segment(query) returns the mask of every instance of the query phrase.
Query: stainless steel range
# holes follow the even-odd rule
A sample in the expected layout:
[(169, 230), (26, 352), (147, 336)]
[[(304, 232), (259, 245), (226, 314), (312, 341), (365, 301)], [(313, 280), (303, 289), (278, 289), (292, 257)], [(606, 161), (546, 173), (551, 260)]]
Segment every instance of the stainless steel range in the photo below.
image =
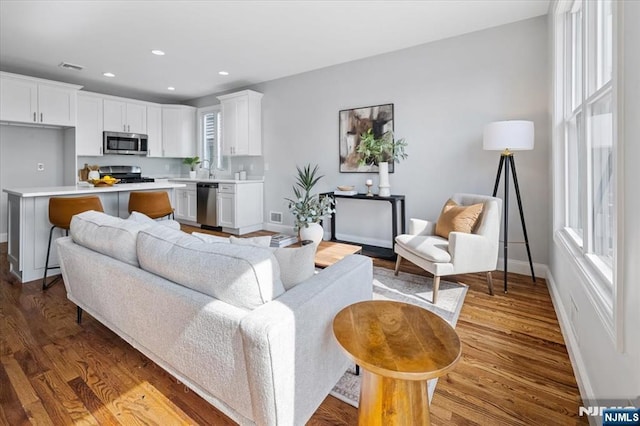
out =
[(154, 182), (154, 178), (142, 177), (141, 170), (140, 166), (101, 166), (99, 169), (100, 176), (101, 178), (107, 175), (109, 175), (117, 179), (121, 179), (119, 183), (131, 183)]

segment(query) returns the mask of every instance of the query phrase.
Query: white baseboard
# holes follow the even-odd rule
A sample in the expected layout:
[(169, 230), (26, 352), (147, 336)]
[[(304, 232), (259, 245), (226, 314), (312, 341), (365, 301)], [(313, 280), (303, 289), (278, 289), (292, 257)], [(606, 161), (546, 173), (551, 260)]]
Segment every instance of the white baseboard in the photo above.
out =
[[(519, 260), (509, 259), (507, 263), (508, 272), (511, 272), (523, 275), (531, 276), (531, 270), (528, 261), (523, 261)], [(542, 278), (546, 278), (548, 272), (548, 268), (546, 264), (533, 263), (534, 272), (536, 276)], [(503, 258), (499, 258), (497, 264), (496, 270), (503, 271)]]
[(4, 243), (8, 241), (8, 234), (6, 233), (0, 233), (0, 243)]
[[(573, 332), (567, 312), (560, 296), (557, 283), (553, 277), (548, 267), (546, 267), (546, 279), (551, 298), (566, 346), (576, 379), (581, 397), (583, 401), (595, 401), (594, 394), (588, 375), (586, 373), (586, 369), (576, 337)], [(591, 426), (596, 426), (598, 423), (598, 418), (594, 416), (589, 416), (588, 419)]]
[(298, 234), (294, 231), (293, 226), (282, 225), (278, 224), (270, 223), (263, 223), (263, 228), (261, 229), (273, 232), (282, 233), (291, 235), (295, 235)]

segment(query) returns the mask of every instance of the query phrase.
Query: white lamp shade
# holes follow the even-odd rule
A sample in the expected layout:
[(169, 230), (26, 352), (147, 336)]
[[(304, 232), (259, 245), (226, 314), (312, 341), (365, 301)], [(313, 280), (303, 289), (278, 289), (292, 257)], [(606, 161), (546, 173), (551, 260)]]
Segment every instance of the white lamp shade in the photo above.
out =
[(492, 150), (503, 151), (507, 149), (511, 151), (526, 150), (532, 150), (534, 147), (534, 125), (533, 121), (514, 120), (509, 121), (500, 121), (487, 124), (484, 128), (483, 139), (483, 150)]

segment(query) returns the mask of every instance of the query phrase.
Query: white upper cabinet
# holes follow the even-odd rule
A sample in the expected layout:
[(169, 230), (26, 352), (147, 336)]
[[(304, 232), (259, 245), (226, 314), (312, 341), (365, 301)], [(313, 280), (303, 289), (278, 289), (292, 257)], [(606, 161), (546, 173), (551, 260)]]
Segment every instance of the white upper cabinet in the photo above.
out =
[(175, 158), (194, 157), (196, 154), (196, 108), (183, 105), (162, 105), (162, 136), (163, 156)]
[(147, 105), (147, 126), (148, 144), (147, 148), (148, 152), (147, 157), (163, 157), (162, 146), (162, 109), (160, 105), (155, 106)]
[(251, 90), (247, 90), (218, 97), (221, 102), (222, 112), (222, 136), (223, 154), (230, 156), (257, 156), (262, 155), (261, 128), (261, 102), (262, 94)]
[(147, 108), (145, 104), (131, 103), (119, 100), (109, 99), (104, 99), (104, 131), (135, 133), (147, 134)]
[(80, 91), (77, 96), (78, 109), (77, 112), (76, 137), (76, 155), (97, 156), (102, 155), (103, 141), (103, 98), (99, 95), (92, 94)]
[(73, 127), (76, 123), (76, 95), (81, 86), (40, 79), (1, 72), (0, 77), (0, 121), (13, 122), (29, 124)]

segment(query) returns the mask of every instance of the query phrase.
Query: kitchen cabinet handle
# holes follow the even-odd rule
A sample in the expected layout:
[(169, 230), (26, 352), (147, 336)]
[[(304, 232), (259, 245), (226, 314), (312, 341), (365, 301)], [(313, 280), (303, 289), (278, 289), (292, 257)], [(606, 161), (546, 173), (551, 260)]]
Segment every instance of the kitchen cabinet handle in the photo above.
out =
[(36, 122), (37, 121), (36, 116), (36, 112), (34, 112), (33, 115), (33, 121)]
[(40, 122), (43, 122), (43, 113), (40, 113)]
[(126, 132), (126, 126), (127, 125), (123, 124), (123, 131)]
[(130, 132), (130, 125), (127, 125), (127, 131)]

